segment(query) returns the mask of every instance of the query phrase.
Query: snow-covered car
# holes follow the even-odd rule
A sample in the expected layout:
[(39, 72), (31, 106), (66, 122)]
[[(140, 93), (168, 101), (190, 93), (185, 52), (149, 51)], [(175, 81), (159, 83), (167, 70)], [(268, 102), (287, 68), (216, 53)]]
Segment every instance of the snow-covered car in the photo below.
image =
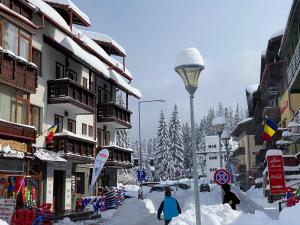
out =
[(210, 188), (209, 184), (200, 184), (200, 192), (210, 192)]
[(150, 192), (150, 193), (154, 191), (159, 192), (163, 192), (167, 189), (171, 190), (172, 192), (174, 189), (172, 187), (163, 185), (155, 185), (151, 187)]

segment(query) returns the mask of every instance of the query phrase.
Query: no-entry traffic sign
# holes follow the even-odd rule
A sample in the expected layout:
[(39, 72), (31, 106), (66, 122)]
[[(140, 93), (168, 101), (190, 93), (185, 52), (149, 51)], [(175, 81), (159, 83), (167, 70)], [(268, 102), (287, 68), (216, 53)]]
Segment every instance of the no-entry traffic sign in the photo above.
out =
[(230, 175), (228, 171), (224, 169), (218, 169), (214, 174), (214, 181), (219, 185), (221, 185), (226, 184), (230, 182)]

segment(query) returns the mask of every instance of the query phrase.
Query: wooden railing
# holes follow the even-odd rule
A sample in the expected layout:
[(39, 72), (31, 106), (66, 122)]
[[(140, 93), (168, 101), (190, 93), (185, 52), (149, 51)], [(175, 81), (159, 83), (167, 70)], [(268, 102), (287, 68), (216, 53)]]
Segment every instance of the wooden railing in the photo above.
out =
[(12, 86), (30, 93), (36, 93), (37, 83), (37, 69), (35, 65), (26, 62), (18, 59), (14, 56), (9, 54), (7, 54), (2, 51), (0, 51), (0, 81), (11, 86)]
[(94, 104), (95, 94), (91, 91), (72, 80), (67, 78), (62, 78), (64, 79), (50, 80), (48, 82), (48, 103), (50, 104), (61, 103), (70, 103), (76, 105), (85, 109), (91, 112), (95, 112)]
[(88, 141), (82, 139), (78, 139), (68, 135), (63, 135), (65, 136), (54, 136), (54, 138), (52, 142), (47, 145), (48, 149), (49, 149), (56, 152), (62, 151), (65, 153), (70, 153), (75, 155), (82, 156), (93, 157), (94, 155), (93, 151), (94, 147), (95, 144)]
[(122, 168), (128, 168), (133, 166), (132, 163), (132, 152), (129, 150), (128, 149), (116, 146), (104, 146), (106, 147), (101, 147), (97, 148), (97, 152), (104, 148), (109, 150), (109, 157), (106, 163), (106, 166), (112, 166)]
[(13, 140), (15, 139), (21, 142), (27, 143), (31, 142), (32, 143), (34, 142), (35, 144), (36, 135), (36, 131), (33, 127), (25, 126), (21, 124), (12, 123), (0, 120), (0, 139), (2, 135), (3, 136), (9, 139), (11, 138)]
[(113, 102), (108, 103), (98, 104), (97, 111), (97, 118), (98, 122), (116, 122), (128, 128), (131, 128), (131, 121), (130, 119), (131, 115), (131, 111), (128, 110), (120, 106)]
[(299, 40), (297, 45), (294, 51), (294, 53), (292, 57), (287, 70), (288, 78), (288, 84), (290, 84), (290, 83), (295, 75), (296, 75), (296, 71), (298, 70), (300, 61), (300, 40)]

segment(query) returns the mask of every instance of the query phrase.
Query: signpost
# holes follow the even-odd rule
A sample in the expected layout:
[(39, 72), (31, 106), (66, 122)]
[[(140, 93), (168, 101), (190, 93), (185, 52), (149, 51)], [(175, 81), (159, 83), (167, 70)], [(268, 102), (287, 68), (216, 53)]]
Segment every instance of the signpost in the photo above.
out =
[(146, 174), (145, 170), (141, 169), (137, 171), (137, 176), (139, 181), (141, 181), (145, 180)]
[(228, 171), (224, 169), (218, 169), (214, 174), (214, 179), (215, 183), (218, 183), (216, 184), (221, 185), (229, 183), (231, 179), (231, 177)]
[(272, 195), (281, 194), (286, 192), (285, 181), (284, 171), (284, 167), (283, 158), (281, 150), (268, 150), (266, 154), (268, 169), (270, 191)]

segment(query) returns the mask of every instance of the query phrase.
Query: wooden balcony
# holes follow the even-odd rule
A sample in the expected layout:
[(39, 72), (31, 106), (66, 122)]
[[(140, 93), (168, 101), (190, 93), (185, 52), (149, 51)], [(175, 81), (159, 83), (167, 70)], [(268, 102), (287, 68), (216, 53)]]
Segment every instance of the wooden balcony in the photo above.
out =
[(132, 151), (133, 150), (124, 148), (117, 146), (104, 146), (106, 147), (101, 147), (97, 148), (97, 152), (98, 152), (102, 149), (108, 149), (109, 151), (109, 157), (105, 165), (106, 167), (122, 169), (126, 168), (130, 168), (133, 166), (132, 161)]
[[(64, 103), (63, 108), (67, 106), (64, 104), (68, 104), (71, 108), (71, 110), (74, 110), (79, 113), (80, 109), (84, 109), (83, 113), (88, 112), (95, 112), (94, 102), (95, 98), (95, 94), (91, 91), (72, 80), (67, 78), (62, 78), (64, 79), (50, 80), (48, 82), (48, 104), (59, 104)], [(75, 108), (71, 106), (73, 106), (77, 107)]]
[(15, 56), (11, 54), (5, 53), (3, 52), (5, 51), (0, 51), (0, 82), (8, 85), (22, 90), (29, 93), (36, 93), (37, 83), (37, 68), (35, 65), (19, 59)]
[(120, 106), (113, 102), (108, 103), (98, 104), (97, 109), (97, 121), (100, 122), (112, 122), (121, 125), (121, 128), (131, 128), (131, 123), (130, 119), (131, 115), (132, 112)]
[(94, 154), (93, 149), (94, 151), (95, 142), (83, 138), (79, 138), (62, 133), (59, 133), (59, 136), (54, 136), (54, 138), (52, 142), (47, 145), (47, 149), (51, 150), (55, 152), (60, 152), (60, 151), (64, 152), (64, 158), (70, 159), (74, 162), (90, 162), (94, 160)]
[(296, 74), (297, 76), (297, 71), (299, 70), (300, 62), (300, 41), (298, 41), (297, 45), (294, 51), (294, 53), (291, 59), (287, 70), (288, 80), (288, 81), (289, 86)]
[(34, 143), (35, 143), (36, 137), (36, 131), (34, 127), (24, 125), (20, 124), (12, 123), (6, 121), (0, 120), (0, 139), (12, 140), (28, 144), (29, 149), (31, 148), (31, 144)]
[(241, 155), (245, 155), (245, 147), (240, 147), (236, 149), (233, 153), (233, 157), (236, 157)]

